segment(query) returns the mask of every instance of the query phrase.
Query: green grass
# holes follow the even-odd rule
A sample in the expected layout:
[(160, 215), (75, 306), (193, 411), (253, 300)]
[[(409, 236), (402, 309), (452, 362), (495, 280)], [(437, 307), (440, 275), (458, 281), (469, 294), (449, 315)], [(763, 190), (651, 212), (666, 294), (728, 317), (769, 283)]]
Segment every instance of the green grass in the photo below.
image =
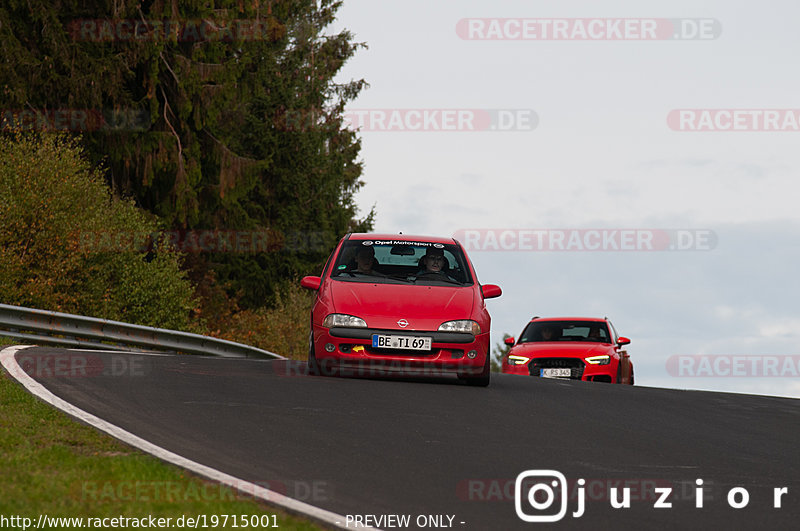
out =
[[(69, 517), (171, 517), (173, 522), (181, 516), (218, 515), (276, 515), (277, 526), (285, 530), (321, 530), (317, 525), (238, 494), (213, 482), (209, 482), (130, 447), (88, 426), (78, 423), (64, 413), (33, 397), (0, 368), (0, 515), (30, 517), (36, 520), (40, 514)], [(234, 528), (230, 519), (228, 525), (219, 529)]]
[(6, 346), (11, 346), (16, 344), (20, 344), (19, 340), (14, 340), (13, 338), (5, 337), (1, 335), (0, 336), (0, 349)]

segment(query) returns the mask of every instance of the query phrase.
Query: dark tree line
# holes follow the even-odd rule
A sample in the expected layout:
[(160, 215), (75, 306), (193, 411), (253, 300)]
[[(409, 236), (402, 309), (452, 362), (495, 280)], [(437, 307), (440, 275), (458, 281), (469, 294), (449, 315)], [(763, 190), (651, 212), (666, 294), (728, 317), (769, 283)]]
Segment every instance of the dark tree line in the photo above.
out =
[(92, 162), (101, 166), (116, 195), (130, 197), (140, 206), (159, 216), (164, 229), (268, 231), (275, 240), (270, 252), (194, 254), (187, 262), (193, 279), (220, 284), (246, 308), (268, 303), (280, 282), (316, 269), (344, 231), (371, 229), (373, 212), (359, 219), (353, 196), (361, 186), (360, 139), (343, 124), (343, 107), (365, 87), (363, 79), (337, 84), (333, 78), (360, 46), (349, 32), (330, 33), (340, 0), (5, 0), (0, 8), (0, 109), (3, 113), (3, 129), (22, 128), (44, 129), (45, 124), (78, 132)]

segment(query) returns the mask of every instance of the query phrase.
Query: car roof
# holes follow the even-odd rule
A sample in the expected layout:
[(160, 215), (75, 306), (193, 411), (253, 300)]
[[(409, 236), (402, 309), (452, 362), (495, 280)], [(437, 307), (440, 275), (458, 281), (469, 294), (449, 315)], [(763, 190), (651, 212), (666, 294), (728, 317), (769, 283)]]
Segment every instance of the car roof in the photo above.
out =
[(454, 244), (454, 238), (433, 236), (401, 234), (381, 233), (353, 233), (349, 235), (351, 240), (392, 240), (413, 242), (417, 241), (446, 244)]
[(587, 317), (535, 317), (531, 319), (531, 322), (565, 321), (577, 321), (600, 322), (607, 322), (607, 318)]

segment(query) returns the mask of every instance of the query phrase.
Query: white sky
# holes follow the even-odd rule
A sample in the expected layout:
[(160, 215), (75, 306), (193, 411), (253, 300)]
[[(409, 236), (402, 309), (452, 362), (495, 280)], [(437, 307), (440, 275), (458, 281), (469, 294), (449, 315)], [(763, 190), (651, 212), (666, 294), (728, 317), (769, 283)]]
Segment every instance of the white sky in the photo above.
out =
[[(364, 78), (372, 85), (348, 109), (534, 109), (540, 121), (533, 131), (479, 132), (361, 131), (365, 186), (356, 199), (364, 212), (377, 205), (376, 231), (450, 236), (460, 229), (710, 229), (719, 237), (714, 250), (687, 252), (469, 252), (482, 283), (499, 283), (505, 295), (487, 303), (493, 316), (493, 344), (506, 332), (516, 336), (531, 316), (580, 315), (610, 317), (621, 334), (632, 338), (630, 349), (639, 385), (720, 390), (800, 397), (800, 377), (675, 377), (667, 371), (667, 359), (676, 354), (797, 356), (800, 361), (800, 286), (796, 274), (800, 260), (800, 182), (800, 132), (682, 132), (669, 129), (666, 116), (672, 109), (800, 109), (797, 23), (800, 5), (788, 0), (763, 3), (664, 1), (584, 1), (345, 0), (334, 29), (345, 27), (370, 46), (349, 62), (339, 79)], [(459, 19), (478, 18), (712, 18), (721, 23), (722, 34), (715, 40), (610, 41), (462, 40), (455, 31)]]

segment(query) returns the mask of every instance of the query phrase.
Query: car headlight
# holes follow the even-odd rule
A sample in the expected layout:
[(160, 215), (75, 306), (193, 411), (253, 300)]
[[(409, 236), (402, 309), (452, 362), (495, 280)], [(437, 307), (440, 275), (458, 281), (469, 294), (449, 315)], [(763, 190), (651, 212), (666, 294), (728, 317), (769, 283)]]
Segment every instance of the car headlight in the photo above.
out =
[(323, 326), (328, 328), (337, 327), (357, 327), (366, 328), (367, 326), (366, 322), (362, 319), (357, 317), (345, 314), (328, 314), (323, 321)]
[(597, 365), (606, 365), (610, 363), (610, 355), (600, 355), (598, 356), (593, 356), (585, 358), (585, 360), (588, 364)]
[(474, 335), (477, 335), (481, 333), (481, 329), (479, 324), (472, 320), (455, 320), (453, 321), (449, 321), (441, 324), (438, 330), (446, 332), (453, 332), (470, 333)]
[(509, 355), (508, 357), (508, 361), (509, 365), (522, 365), (527, 364), (530, 360), (530, 358), (522, 356), (514, 355)]

